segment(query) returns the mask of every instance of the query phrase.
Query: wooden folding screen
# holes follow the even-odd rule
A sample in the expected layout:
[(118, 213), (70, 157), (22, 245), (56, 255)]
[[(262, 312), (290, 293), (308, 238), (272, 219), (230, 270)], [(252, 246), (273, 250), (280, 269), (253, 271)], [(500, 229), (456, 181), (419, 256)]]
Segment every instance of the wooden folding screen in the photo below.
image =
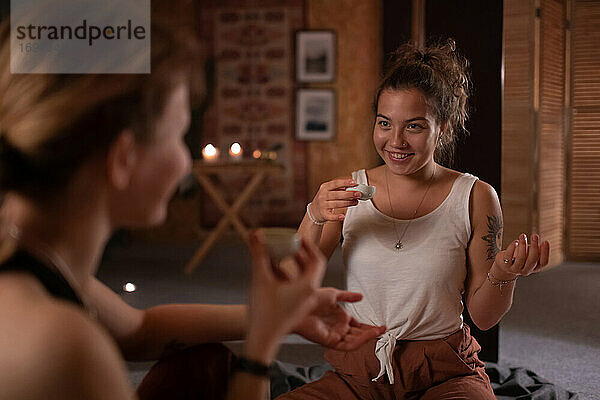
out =
[(568, 227), (567, 232), (568, 258), (575, 260), (600, 260), (600, 0), (591, 1), (575, 0), (573, 4), (572, 33), (572, 92), (570, 155), (570, 163), (568, 171)]
[(533, 1), (513, 0), (504, 0), (503, 50), (504, 54), (503, 69), (502, 128), (502, 185), (501, 194), (504, 217), (504, 245), (513, 240), (522, 232), (530, 232), (534, 227), (534, 211), (537, 207), (534, 188), (535, 176), (535, 161), (536, 111), (534, 107), (534, 94), (536, 87), (534, 80), (536, 62), (534, 57), (536, 41), (535, 16), (535, 6)]
[(538, 211), (534, 225), (539, 227), (540, 234), (552, 244), (551, 265), (559, 264), (564, 258), (563, 238), (565, 230), (564, 212), (565, 186), (565, 161), (566, 157), (565, 134), (565, 77), (566, 52), (565, 27), (565, 2), (557, 0), (542, 0), (539, 21), (539, 102), (536, 125), (537, 153), (537, 176), (536, 183)]
[(552, 246), (551, 265), (557, 265), (564, 259), (563, 244), (564, 229), (565, 169), (566, 150), (565, 141), (565, 128), (566, 40), (566, 5), (564, 0), (540, 0), (532, 1), (506, 0), (504, 14), (504, 59), (502, 173), (502, 199), (505, 218), (505, 243), (517, 237), (520, 232), (539, 232), (543, 238), (549, 240)]

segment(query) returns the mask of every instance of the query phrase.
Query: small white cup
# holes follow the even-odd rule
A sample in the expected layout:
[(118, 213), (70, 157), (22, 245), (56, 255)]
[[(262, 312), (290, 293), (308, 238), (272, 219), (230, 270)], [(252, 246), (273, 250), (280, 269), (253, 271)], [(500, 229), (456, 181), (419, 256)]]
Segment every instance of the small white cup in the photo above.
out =
[(358, 185), (354, 187), (350, 187), (346, 188), (346, 191), (357, 191), (361, 193), (361, 198), (360, 196), (359, 200), (368, 200), (373, 198), (376, 190), (376, 187), (362, 184), (358, 184)]

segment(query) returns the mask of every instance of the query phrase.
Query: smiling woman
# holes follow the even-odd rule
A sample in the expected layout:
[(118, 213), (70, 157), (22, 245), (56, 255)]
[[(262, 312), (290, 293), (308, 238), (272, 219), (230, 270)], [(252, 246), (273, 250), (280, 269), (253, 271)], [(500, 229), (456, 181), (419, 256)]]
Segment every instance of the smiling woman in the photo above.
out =
[[(416, 89), (424, 95), (423, 99), (429, 113), (429, 118), (423, 113), (415, 118), (425, 121), (440, 123), (444, 121), (444, 129), (440, 130), (440, 136), (436, 145), (436, 160), (447, 164), (451, 162), (454, 151), (454, 147), (459, 135), (466, 133), (465, 125), (469, 111), (467, 105), (471, 90), (471, 84), (468, 72), (468, 61), (455, 50), (455, 43), (451, 38), (445, 46), (430, 46), (426, 52), (422, 52), (414, 46), (408, 45), (401, 46), (390, 58), (387, 67), (387, 73), (383, 78), (376, 92), (373, 111), (377, 112), (381, 95), (386, 91), (395, 91), (407, 89)], [(413, 129), (426, 129), (424, 125), (414, 124)]]
[[(131, 307), (94, 276), (106, 243), (117, 228), (153, 226), (165, 220), (168, 203), (181, 179), (190, 171), (190, 156), (183, 138), (189, 127), (193, 69), (198, 51), (188, 19), (193, 2), (153, 2), (151, 74), (45, 74), (11, 73), (9, 22), (0, 25), (0, 192), (4, 199), (0, 213), (0, 367), (0, 397), (14, 399), (131, 399), (136, 396), (125, 374), (124, 360), (149, 360), (162, 358), (136, 393), (142, 399), (262, 399), (267, 388), (268, 364), (273, 360), (283, 337), (293, 331), (330, 348), (353, 350), (382, 332), (381, 328), (362, 324), (349, 317), (338, 302), (357, 302), (362, 295), (320, 286), (326, 261), (314, 243), (303, 239), (290, 260), (298, 273), (288, 279), (278, 278), (261, 234), (249, 235), (253, 269), (250, 306), (202, 304), (161, 305), (142, 310)], [(247, 339), (242, 355), (236, 358), (219, 341)], [(37, 62), (53, 64), (45, 52)]]
[[(329, 350), (325, 356), (336, 369), (320, 380), (281, 397), (287, 399), (310, 399), (316, 391), (326, 398), (440, 399), (452, 393), (456, 399), (496, 399), (478, 354), (481, 348), (462, 319), (464, 301), (475, 324), (484, 331), (495, 325), (510, 308), (517, 276), (538, 272), (548, 263), (549, 245), (534, 234), (529, 244), (524, 233), (502, 251), (502, 212), (494, 189), (474, 176), (447, 168), (459, 135), (464, 133), (470, 84), (466, 61), (456, 50), (454, 40), (421, 49), (411, 44), (404, 45), (392, 54), (385, 74), (376, 92), (374, 107), (373, 143), (384, 164), (372, 169), (354, 171), (351, 176), (323, 183), (309, 206), (299, 229), (301, 235), (318, 241), (324, 253), (330, 256), (341, 239), (343, 257), (347, 270), (347, 288), (363, 290), (365, 301), (347, 306), (351, 315), (359, 321), (385, 325), (388, 329), (381, 337), (365, 344), (353, 355)], [(360, 201), (360, 193), (345, 190), (362, 184), (378, 187), (373, 198)]]
[(417, 90), (402, 90), (403, 96), (398, 96), (397, 91), (389, 89), (382, 92), (378, 97), (378, 109), (373, 134), (373, 139), (376, 149), (383, 160), (387, 163), (393, 172), (411, 173), (420, 170), (428, 160), (428, 156), (433, 152), (439, 140), (437, 133), (439, 131), (437, 118), (429, 112), (425, 99), (421, 92)]

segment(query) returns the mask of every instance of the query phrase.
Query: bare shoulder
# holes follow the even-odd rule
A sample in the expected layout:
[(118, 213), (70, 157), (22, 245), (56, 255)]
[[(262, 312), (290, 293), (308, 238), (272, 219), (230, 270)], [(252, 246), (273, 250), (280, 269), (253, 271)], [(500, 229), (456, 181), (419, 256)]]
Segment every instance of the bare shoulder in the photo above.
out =
[(487, 248), (487, 259), (498, 250), (498, 246), (501, 246), (501, 240), (503, 228), (503, 218), (501, 206), (495, 189), (489, 184), (483, 181), (477, 180), (472, 189), (469, 207), (469, 212), (473, 236), (484, 240), (480, 241), (471, 242), (469, 248), (476, 248), (481, 245), (480, 252), (483, 252), (484, 247)]
[(3, 322), (3, 328), (0, 332), (0, 343), (7, 344), (0, 347), (0, 376), (3, 376), (0, 392), (8, 394), (8, 398), (32, 399), (36, 398), (53, 399), (89, 398), (96, 399), (110, 398), (117, 399), (133, 398), (133, 392), (128, 383), (123, 362), (115, 345), (101, 327), (75, 306), (69, 303), (52, 298), (40, 288), (34, 278), (20, 274), (8, 274), (0, 278), (0, 318)]
[(487, 212), (491, 210), (498, 212), (500, 208), (500, 205), (497, 193), (493, 186), (481, 180), (477, 180), (473, 186), (472, 190), (470, 204), (471, 202), (471, 209), (475, 212), (480, 211)]
[(434, 185), (447, 186), (451, 186), (456, 180), (458, 178), (463, 175), (463, 173), (437, 164), (436, 166), (435, 175), (436, 177)]

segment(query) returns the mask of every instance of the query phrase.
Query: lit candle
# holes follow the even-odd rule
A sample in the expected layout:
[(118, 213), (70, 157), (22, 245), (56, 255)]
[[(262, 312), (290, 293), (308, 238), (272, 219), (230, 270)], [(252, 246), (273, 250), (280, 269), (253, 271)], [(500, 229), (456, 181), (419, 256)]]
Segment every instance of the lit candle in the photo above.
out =
[(236, 142), (231, 145), (231, 146), (229, 150), (229, 154), (230, 158), (234, 161), (239, 161), (242, 159), (243, 151), (241, 145)]
[(256, 159), (260, 159), (262, 154), (260, 150), (259, 151), (258, 149), (253, 151), (253, 158)]
[(204, 147), (202, 151), (202, 155), (205, 162), (214, 162), (217, 160), (219, 153), (218, 149), (211, 144), (210, 143)]

